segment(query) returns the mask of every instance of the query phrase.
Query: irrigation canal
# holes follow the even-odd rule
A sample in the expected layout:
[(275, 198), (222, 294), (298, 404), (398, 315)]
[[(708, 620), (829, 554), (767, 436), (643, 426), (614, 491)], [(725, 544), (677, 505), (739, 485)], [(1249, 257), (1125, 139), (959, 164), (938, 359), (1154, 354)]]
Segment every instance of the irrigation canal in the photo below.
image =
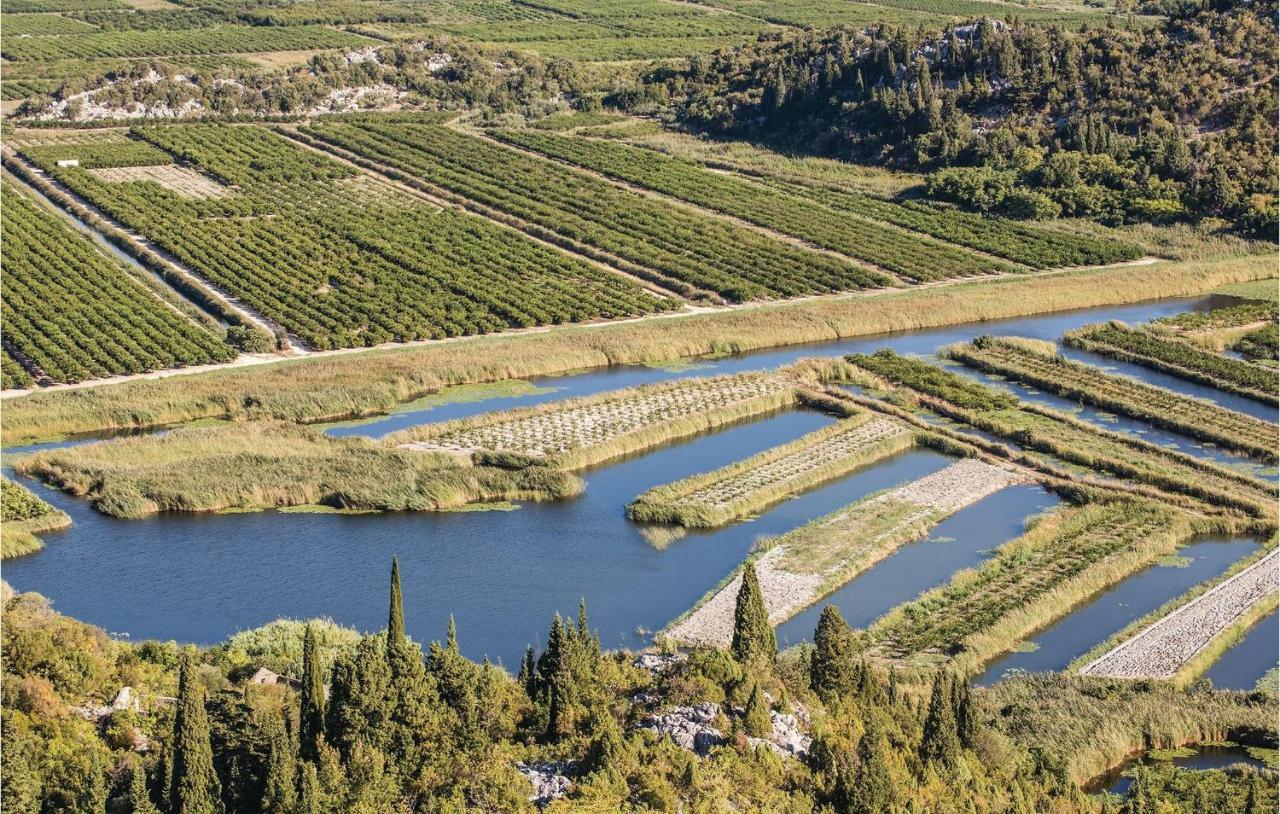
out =
[[(472, 658), (487, 656), (514, 668), (526, 643), (542, 641), (554, 613), (573, 614), (583, 596), (605, 647), (638, 647), (731, 572), (761, 535), (778, 535), (873, 492), (927, 475), (949, 462), (933, 451), (913, 450), (784, 502), (749, 521), (706, 532), (692, 532), (660, 549), (623, 515), (626, 503), (652, 486), (719, 467), (813, 431), (834, 419), (815, 412), (797, 409), (728, 428), (589, 471), (585, 495), (564, 502), (522, 505), (513, 511), (355, 515), (281, 513), (171, 514), (126, 522), (97, 514), (86, 502), (46, 488), (39, 492), (73, 518), (72, 529), (45, 536), (45, 551), (4, 564), (4, 578), (16, 588), (49, 595), (57, 609), (123, 636), (212, 643), (280, 617), (328, 616), (342, 624), (371, 631), (384, 625), (387, 569), (393, 553), (400, 558), (408, 632), (420, 641), (443, 638), (450, 614), (456, 615), (460, 646)], [(986, 333), (1057, 340), (1064, 331), (1111, 318), (1135, 324), (1166, 315), (1228, 304), (1229, 298), (1197, 297), (881, 335), (704, 360), (671, 368), (619, 367), (539, 380), (528, 394), (438, 405), (327, 428), (333, 434), (377, 437), (404, 427), (677, 378), (773, 368), (807, 356), (829, 356), (887, 348), (918, 356)], [(829, 597), (854, 625), (864, 625), (893, 606), (947, 580), (956, 569), (977, 565), (1003, 542), (1019, 534), (1026, 518), (1055, 504), (1057, 499), (1034, 487), (1013, 487), (966, 508), (939, 525), (926, 540), (903, 548)], [(1130, 579), (1156, 605), (1228, 566), (1253, 547), (1252, 542), (1199, 544), (1195, 569), (1153, 568)], [(1273, 408), (1138, 368), (1072, 351), (1070, 356), (1274, 421)], [(1231, 687), (1275, 659), (1274, 630), (1269, 639), (1251, 635), (1223, 658), (1239, 664), (1214, 680)], [(1107, 614), (1108, 626), (1073, 638), (1059, 651), (1044, 632), (1039, 652), (1046, 667), (1061, 666), (1143, 611)], [(1244, 465), (1248, 462), (1174, 434), (1087, 411), (1080, 415), (1204, 457)], [(780, 627), (780, 641), (793, 644), (810, 636), (818, 611), (815, 607)], [(1059, 624), (1068, 627), (1090, 604)], [(1049, 402), (1049, 396), (1025, 392), (1019, 394)], [(52, 446), (6, 450), (6, 455)]]

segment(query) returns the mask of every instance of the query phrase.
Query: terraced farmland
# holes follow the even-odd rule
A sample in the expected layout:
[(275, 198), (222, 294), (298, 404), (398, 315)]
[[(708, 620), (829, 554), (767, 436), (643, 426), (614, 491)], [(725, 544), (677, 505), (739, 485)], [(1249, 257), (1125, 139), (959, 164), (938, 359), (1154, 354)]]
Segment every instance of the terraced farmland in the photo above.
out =
[(991, 337), (981, 337), (970, 344), (950, 346), (944, 353), (976, 368), (1030, 384), (1060, 396), (1126, 415), (1249, 454), (1266, 461), (1275, 461), (1280, 440), (1276, 424), (1223, 408), (1211, 402), (1195, 399), (1124, 377), (1109, 374), (1094, 367), (1036, 351), (1028, 344)]
[[(4, 248), (3, 313), (6, 358), (26, 360), (30, 369), (57, 383), (190, 365), (230, 361), (237, 352), (161, 299), (128, 274), (119, 264), (57, 216), (33, 202), (18, 186), (6, 181), (3, 185), (3, 244)], [(21, 375), (13, 364), (5, 364), (6, 385), (29, 385), (31, 377)]]
[(641, 495), (627, 507), (628, 516), (637, 522), (672, 523), (688, 527), (710, 527), (724, 525), (741, 519), (785, 498), (915, 446), (916, 434), (899, 421), (862, 413), (784, 445), (720, 469), (654, 488)]
[(549, 160), (537, 158), (443, 126), (404, 124), (325, 124), (309, 126), (305, 132), (451, 193), (540, 227), (556, 238), (590, 246), (621, 259), (682, 293), (707, 290), (732, 301), (836, 292), (889, 284), (886, 276), (842, 260), (800, 248), (715, 217), (663, 203)]
[(71, 35), (28, 37), (7, 37), (0, 51), (6, 59), (20, 62), (65, 59), (130, 58), (181, 55), (203, 55), (366, 46), (375, 42), (362, 36), (319, 26), (261, 27), (253, 26), (216, 26), (186, 30), (140, 30), (84, 33)]
[(1081, 674), (1122, 678), (1171, 678), (1223, 633), (1258, 604), (1273, 598), (1280, 585), (1280, 550), (1273, 549), (1270, 553), (1157, 621), (1082, 668)]
[[(964, 459), (921, 479), (863, 499), (767, 543), (767, 550), (754, 562), (771, 624), (776, 625), (843, 585), (901, 546), (924, 537), (932, 527), (948, 516), (1020, 480), (1014, 472), (972, 459)], [(731, 639), (736, 598), (741, 584), (741, 571), (664, 632), (662, 636), (690, 645), (726, 646)]]
[(1055, 410), (1018, 402), (1010, 396), (924, 362), (881, 351), (873, 355), (853, 355), (847, 360), (889, 381), (922, 394), (926, 406), (949, 417), (1032, 450), (1100, 472), (1146, 484), (1169, 493), (1187, 496), (1211, 506), (1239, 509), (1258, 517), (1274, 517), (1277, 487), (1224, 467), (1131, 437), (1106, 431)]
[(957, 573), (949, 583), (895, 609), (867, 630), (872, 651), (881, 656), (907, 662), (931, 663), (958, 657), (973, 667), (1008, 649), (1014, 643), (1069, 611), (1074, 603), (1122, 579), (1165, 554), (1172, 553), (1193, 534), (1189, 519), (1176, 511), (1146, 502), (1121, 502), (1065, 508), (1041, 518), (1026, 534), (1001, 546), (995, 556), (979, 568)]
[(1115, 322), (1090, 326), (1066, 333), (1062, 339), (1067, 345), (1147, 367), (1271, 404), (1280, 403), (1277, 393), (1277, 376), (1275, 372), (1248, 362), (1219, 355), (1177, 339), (1160, 336)]
[(911, 235), (861, 217), (850, 217), (807, 199), (743, 178), (713, 171), (693, 162), (625, 144), (534, 130), (509, 130), (496, 133), (502, 140), (704, 207), (772, 229), (900, 275), (915, 282), (998, 272), (1012, 272), (1018, 269), (1006, 263), (992, 260), (920, 235)]
[(389, 435), (386, 441), (407, 449), (512, 453), (555, 466), (581, 468), (745, 418), (761, 415), (794, 404), (794, 387), (779, 376), (756, 373), (729, 376), (687, 379), (562, 402), (524, 410), (486, 415), (479, 418), (419, 427)]
[[(533, 242), (514, 231), (469, 214), (439, 207), (369, 178), (261, 128), (192, 125), (132, 131), (147, 146), (125, 150), (113, 141), (18, 148), (69, 188), (126, 227), (134, 229), (191, 270), (224, 289), (311, 346), (324, 349), (490, 332), (511, 328), (640, 315), (678, 308), (678, 302), (647, 292), (628, 279)], [(113, 169), (57, 168), (56, 157), (82, 156), (88, 166), (114, 165)], [(146, 156), (146, 171), (119, 167), (121, 155)], [(154, 153), (169, 157), (165, 168), (155, 166)]]

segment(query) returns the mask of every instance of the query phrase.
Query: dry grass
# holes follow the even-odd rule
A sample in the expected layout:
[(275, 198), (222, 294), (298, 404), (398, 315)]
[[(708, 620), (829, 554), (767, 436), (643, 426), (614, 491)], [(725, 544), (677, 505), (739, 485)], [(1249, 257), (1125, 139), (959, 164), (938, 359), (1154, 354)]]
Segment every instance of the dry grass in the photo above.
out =
[(17, 461), (16, 471), (43, 479), (90, 501), (100, 512), (119, 517), (140, 517), (162, 511), (258, 510), (305, 505), (328, 505), (336, 508), (415, 511), (448, 509), (479, 501), (556, 499), (580, 492), (581, 480), (545, 466), (511, 470), (488, 465), (474, 465), (464, 456), (403, 452), (359, 438), (333, 438), (318, 431), (289, 423), (265, 421), (182, 429), (163, 435), (128, 438), (38, 453)]
[(272, 69), (290, 68), (306, 64), (317, 54), (325, 53), (324, 49), (310, 49), (306, 50), (280, 51), (251, 53), (237, 55), (265, 68)]
[(163, 426), (204, 418), (248, 419), (269, 418), (311, 422), (373, 415), (451, 385), (543, 376), (615, 364), (638, 364), (899, 331), (1194, 294), (1229, 283), (1268, 278), (1274, 273), (1274, 256), (1072, 271), (1059, 274), (970, 281), (935, 287), (750, 307), (677, 318), (658, 318), (630, 324), (566, 327), (516, 336), (500, 336), (281, 362), (273, 365), (62, 392), (38, 393), (5, 401), (3, 440), (6, 445), (52, 439), (79, 433)]
[(204, 199), (220, 197), (229, 193), (231, 189), (190, 168), (176, 165), (153, 166), (117, 167), (89, 169), (88, 173), (104, 181), (111, 183), (150, 182), (185, 197)]

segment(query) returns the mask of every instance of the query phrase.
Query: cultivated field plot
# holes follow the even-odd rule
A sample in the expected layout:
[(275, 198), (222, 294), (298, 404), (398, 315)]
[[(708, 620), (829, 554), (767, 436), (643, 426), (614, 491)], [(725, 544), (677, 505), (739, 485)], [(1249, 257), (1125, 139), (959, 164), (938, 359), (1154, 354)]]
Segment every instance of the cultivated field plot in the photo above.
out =
[(1027, 533), (1001, 546), (996, 555), (978, 568), (957, 573), (949, 584), (928, 592), (912, 602), (899, 606), (868, 629), (871, 651), (880, 656), (913, 663), (961, 657), (976, 667), (1067, 612), (1077, 602), (1121, 580), (1183, 544), (1194, 533), (1188, 517), (1173, 509), (1144, 502), (1119, 501), (1114, 503), (1067, 507), (1039, 518)]
[(723, 525), (742, 519), (794, 494), (836, 478), (910, 448), (917, 443), (916, 433), (897, 420), (862, 413), (783, 445), (714, 471), (653, 488), (640, 496), (627, 507), (628, 517), (639, 522), (670, 523), (688, 527), (710, 527)]
[(685, 379), (565, 401), (527, 409), (414, 428), (389, 435), (385, 442), (416, 450), (481, 451), (526, 455), (553, 466), (580, 468), (705, 431), (724, 424), (765, 414), (794, 404), (794, 387), (780, 376), (760, 373), (750, 373), (731, 376)]
[(1146, 325), (1147, 330), (1157, 333), (1171, 333), (1191, 343), (1220, 353), (1226, 350), (1232, 350), (1251, 360), (1276, 360), (1280, 353), (1280, 341), (1277, 337), (1280, 310), (1275, 302), (1260, 302), (1254, 301), (1208, 311), (1184, 313), (1156, 320)]
[(1280, 430), (1276, 424), (1221, 407), (1213, 403), (1188, 397), (1125, 377), (1109, 374), (1097, 368), (1039, 351), (1028, 343), (991, 337), (981, 337), (970, 344), (949, 346), (943, 353), (978, 369), (1009, 377), (1055, 394), (1164, 427), (1272, 462), (1276, 461)]
[(924, 397), (925, 406), (949, 417), (1022, 446), (1089, 469), (1148, 484), (1162, 491), (1194, 498), (1201, 509), (1212, 507), (1238, 509), (1258, 517), (1275, 517), (1276, 486), (1200, 459), (1121, 434), (1105, 431), (1063, 413), (1035, 405), (1022, 403), (1013, 397), (949, 371), (886, 351), (847, 357), (848, 361), (894, 384), (907, 387)]
[(1122, 678), (1170, 678), (1258, 603), (1263, 601), (1280, 589), (1280, 550), (1274, 549), (1258, 561), (1168, 614), (1081, 669), (1081, 674)]
[(1116, 322), (1088, 326), (1064, 334), (1063, 341), (1069, 346), (1137, 364), (1271, 404), (1280, 403), (1275, 372), (1249, 362), (1222, 356), (1175, 338), (1157, 335)]
[(1003, 218), (987, 217), (918, 201), (892, 202), (861, 193), (771, 180), (770, 185), (794, 195), (806, 197), (832, 209), (884, 222), (1039, 269), (1109, 264), (1136, 259), (1142, 255), (1141, 247), (1117, 239), (1104, 239), (1047, 230)]
[(7, 37), (19, 37), (25, 35), (51, 35), (80, 33), (96, 31), (97, 27), (84, 21), (52, 13), (5, 13), (0, 18), (1, 23)]
[[(948, 22), (984, 17), (1003, 19), (1007, 13), (1002, 4), (977, 0), (879, 0), (875, 3), (847, 2), (840, 0), (702, 0), (708, 4), (783, 25), (823, 28), (839, 25), (861, 26), (878, 24), (939, 26)], [(1082, 25), (1105, 26), (1107, 17), (1103, 10), (1078, 12), (1036, 8), (1023, 5), (1018, 8), (1017, 16), (1030, 22), (1078, 28)]]
[[(1014, 472), (973, 459), (964, 459), (921, 479), (863, 499), (769, 542), (767, 551), (756, 559), (756, 570), (771, 623), (777, 625), (825, 595), (831, 593), (903, 545), (923, 538), (931, 528), (953, 513), (1021, 480)], [(684, 644), (726, 646), (731, 640), (736, 597), (741, 584), (740, 570), (728, 583), (671, 626), (662, 634)]]
[[(92, 167), (121, 152), (113, 142), (103, 146), (101, 157), (95, 142), (17, 148), (69, 188), (125, 226), (141, 233), (177, 260), (315, 348), (347, 347), (490, 332), (518, 327), (640, 315), (679, 307), (677, 302), (651, 294), (629, 280), (533, 242), (514, 231), (457, 210), (447, 210), (381, 183), (373, 195), (356, 171), (261, 128), (217, 124), (133, 129), (131, 138), (143, 140), (169, 164), (181, 163), (183, 183), (180, 192), (172, 167), (150, 168), (141, 174), (167, 173), (172, 183), (133, 179), (118, 168), (108, 181), (99, 170), (56, 167), (53, 157), (75, 154)], [(217, 186), (218, 196), (199, 196)]]
[(144, 181), (150, 182), (185, 197), (205, 199), (219, 197), (228, 193), (230, 189), (190, 168), (171, 164), (153, 166), (118, 166), (91, 169), (90, 173), (95, 177), (105, 182), (115, 184)]
[(202, 55), (367, 46), (376, 42), (362, 36), (319, 26), (262, 27), (258, 26), (215, 26), (185, 30), (137, 30), (50, 36), (6, 37), (0, 51), (6, 59), (19, 62), (120, 57), (131, 58), (178, 55)]
[(653, 199), (568, 167), (438, 125), (361, 123), (357, 124), (324, 124), (305, 128), (309, 134), (467, 199), (542, 228), (554, 237), (602, 250), (681, 293), (710, 292), (732, 301), (836, 292), (888, 284), (888, 277), (840, 259), (797, 247), (719, 218)]
[[(26, 363), (29, 372), (58, 383), (190, 365), (230, 361), (236, 354), (234, 350), (146, 289), (111, 258), (57, 216), (34, 203), (17, 185), (3, 184), (3, 227), (4, 265), (2, 306), (5, 350)], [(14, 384), (30, 384), (7, 365), (5, 370), (16, 377)]]
[(505, 141), (698, 205), (790, 235), (918, 282), (952, 277), (1018, 270), (1014, 267), (920, 235), (912, 234), (865, 219), (833, 210), (812, 201), (741, 177), (714, 172), (691, 161), (624, 144), (534, 130), (502, 131), (495, 135)]

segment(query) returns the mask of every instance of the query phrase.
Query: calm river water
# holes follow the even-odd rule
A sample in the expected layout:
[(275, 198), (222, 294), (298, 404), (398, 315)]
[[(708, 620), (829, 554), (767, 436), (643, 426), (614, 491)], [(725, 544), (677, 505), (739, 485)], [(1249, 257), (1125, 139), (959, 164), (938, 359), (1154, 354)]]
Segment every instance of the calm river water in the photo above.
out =
[[(762, 536), (780, 534), (870, 493), (920, 477), (947, 465), (947, 458), (930, 451), (912, 451), (784, 502), (750, 521), (682, 538), (659, 551), (623, 516), (626, 503), (649, 487), (726, 464), (825, 426), (832, 418), (800, 409), (729, 428), (588, 472), (586, 494), (560, 503), (525, 504), (510, 512), (408, 513), (348, 516), (312, 514), (169, 514), (136, 522), (99, 516), (82, 501), (45, 488), (41, 494), (73, 517), (73, 528), (47, 537), (45, 551), (4, 564), (4, 578), (17, 588), (49, 595), (58, 610), (125, 636), (210, 643), (280, 617), (324, 616), (365, 631), (385, 624), (388, 568), (392, 554), (400, 557), (408, 632), (421, 642), (444, 637), (450, 613), (456, 617), (461, 648), (471, 658), (489, 657), (514, 667), (526, 643), (542, 641), (554, 613), (575, 614), (579, 598), (586, 598), (592, 621), (606, 647), (637, 647), (724, 578)], [(1079, 311), (765, 351), (669, 369), (621, 367), (534, 381), (540, 389), (527, 395), (443, 405), (330, 428), (329, 433), (377, 436), (408, 426), (686, 376), (772, 368), (806, 356), (867, 352), (889, 346), (903, 353), (929, 355), (942, 346), (990, 333), (1056, 340), (1066, 330), (1110, 318), (1133, 323), (1222, 303), (1219, 298), (1202, 297)], [(1036, 488), (1017, 486), (967, 508), (938, 527), (928, 540), (906, 547), (831, 597), (853, 624), (864, 625), (894, 605), (946, 580), (954, 570), (978, 564), (995, 547), (1019, 533), (1026, 517), (1054, 505), (1057, 499)], [(1265, 418), (1275, 418), (1272, 408), (1128, 366), (1071, 354)], [(1122, 428), (1218, 460), (1247, 463), (1179, 436), (1122, 422)], [(818, 612), (815, 608), (782, 627), (781, 640), (793, 643), (809, 637)], [(1274, 636), (1264, 647), (1263, 661), (1275, 662)], [(1180, 586), (1180, 569), (1155, 569)]]

